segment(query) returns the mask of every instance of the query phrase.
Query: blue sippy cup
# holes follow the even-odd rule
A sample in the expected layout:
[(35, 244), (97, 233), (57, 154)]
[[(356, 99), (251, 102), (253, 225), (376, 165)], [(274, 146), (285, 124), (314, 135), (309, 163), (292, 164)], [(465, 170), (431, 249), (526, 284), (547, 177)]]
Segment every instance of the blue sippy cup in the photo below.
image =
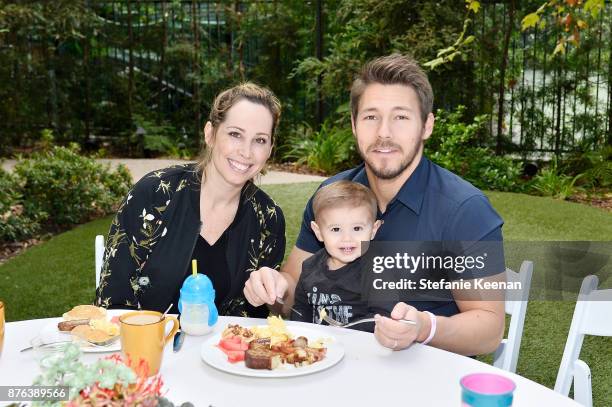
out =
[(180, 291), (178, 307), (181, 314), (180, 319), (181, 330), (190, 335), (197, 336), (207, 334), (212, 330), (212, 326), (217, 322), (218, 316), (218, 312), (214, 302), (215, 296), (215, 291), (211, 281), (207, 275), (197, 273), (196, 261), (192, 260), (193, 272), (184, 282)]

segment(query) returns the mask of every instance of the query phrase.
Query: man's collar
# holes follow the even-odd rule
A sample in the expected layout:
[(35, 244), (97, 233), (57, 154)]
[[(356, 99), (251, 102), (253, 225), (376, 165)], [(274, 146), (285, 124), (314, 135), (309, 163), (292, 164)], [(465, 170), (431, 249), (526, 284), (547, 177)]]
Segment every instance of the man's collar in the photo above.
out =
[[(424, 156), (422, 156), (419, 163), (411, 175), (402, 186), (396, 195), (391, 201), (390, 204), (397, 200), (417, 214), (419, 216), (428, 181), (431, 162)], [(370, 187), (364, 163), (357, 172), (353, 179), (354, 181)]]
[(423, 155), (414, 171), (401, 188), (395, 198), (414, 212), (419, 216), (428, 181), (430, 169), (430, 161)]

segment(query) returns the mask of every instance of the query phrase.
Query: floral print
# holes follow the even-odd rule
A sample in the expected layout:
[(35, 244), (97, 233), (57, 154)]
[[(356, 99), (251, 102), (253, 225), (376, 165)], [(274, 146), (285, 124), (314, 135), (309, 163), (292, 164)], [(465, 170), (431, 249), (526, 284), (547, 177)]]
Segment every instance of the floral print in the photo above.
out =
[[(179, 289), (183, 279), (176, 279), (177, 264), (188, 263), (190, 259), (168, 259), (156, 257), (154, 267), (147, 267), (147, 262), (153, 253), (166, 247), (189, 247), (193, 239), (189, 232), (183, 230), (186, 226), (199, 224), (199, 213), (185, 211), (185, 206), (196, 205), (189, 199), (199, 201), (199, 182), (193, 164), (167, 168), (152, 172), (139, 181), (129, 193), (120, 207), (110, 227), (96, 300), (97, 305), (108, 307), (142, 308), (141, 301), (159, 307), (167, 306), (151, 296), (157, 296), (161, 293)], [(278, 269), (283, 258), (285, 242), (284, 229), (284, 217), (279, 207), (261, 190), (250, 183), (244, 187), (241, 197), (248, 221), (238, 223), (242, 229), (235, 232), (237, 239), (235, 245), (228, 244), (229, 255), (238, 257), (236, 264), (237, 270), (228, 270), (233, 279), (232, 291), (219, 310), (220, 315), (251, 315), (254, 308), (244, 299), (242, 289), (251, 272), (265, 266)], [(192, 255), (186, 252), (185, 257)], [(159, 281), (161, 275), (164, 281)]]

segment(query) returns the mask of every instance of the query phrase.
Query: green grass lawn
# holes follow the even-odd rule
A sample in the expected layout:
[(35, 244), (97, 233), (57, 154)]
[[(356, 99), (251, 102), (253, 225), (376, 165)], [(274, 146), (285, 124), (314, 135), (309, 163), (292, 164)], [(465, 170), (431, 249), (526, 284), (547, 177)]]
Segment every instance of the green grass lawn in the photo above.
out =
[[(0, 298), (6, 302), (7, 321), (57, 316), (74, 305), (92, 301), (94, 293), (94, 235), (106, 234), (111, 217), (107, 217), (81, 226), (53, 238), (44, 244), (34, 247), (0, 267)], [(494, 206), (505, 220), (504, 233), (505, 240), (609, 240), (612, 235), (612, 215), (601, 210), (578, 204), (519, 194), (491, 192), (489, 196)], [(574, 308), (574, 302), (561, 302), (531, 301), (529, 305), (517, 373), (549, 387), (553, 387)], [(591, 367), (593, 380), (594, 406), (612, 406), (612, 387), (609, 382), (612, 375), (612, 338), (587, 337), (580, 357)], [(287, 226), (287, 254), (294, 243), (301, 223), (301, 215), (306, 201), (317, 187), (317, 182), (307, 184), (273, 185), (264, 187), (284, 210)], [(518, 270), (519, 264), (510, 262), (509, 266)]]

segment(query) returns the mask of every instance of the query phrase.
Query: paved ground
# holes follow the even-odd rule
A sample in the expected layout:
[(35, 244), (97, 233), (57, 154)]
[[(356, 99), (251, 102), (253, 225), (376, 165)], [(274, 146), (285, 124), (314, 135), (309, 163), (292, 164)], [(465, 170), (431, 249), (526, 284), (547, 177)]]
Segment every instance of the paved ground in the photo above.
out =
[[(125, 164), (130, 171), (134, 182), (138, 181), (142, 177), (149, 172), (175, 164), (185, 163), (189, 161), (161, 159), (99, 159), (98, 161), (104, 163), (110, 163), (111, 167), (115, 167), (121, 163)], [(270, 171), (261, 178), (261, 184), (278, 184), (308, 182), (321, 182), (325, 177), (292, 173), (277, 171)], [(2, 169), (10, 170), (14, 167), (16, 160), (7, 160), (2, 163)]]

